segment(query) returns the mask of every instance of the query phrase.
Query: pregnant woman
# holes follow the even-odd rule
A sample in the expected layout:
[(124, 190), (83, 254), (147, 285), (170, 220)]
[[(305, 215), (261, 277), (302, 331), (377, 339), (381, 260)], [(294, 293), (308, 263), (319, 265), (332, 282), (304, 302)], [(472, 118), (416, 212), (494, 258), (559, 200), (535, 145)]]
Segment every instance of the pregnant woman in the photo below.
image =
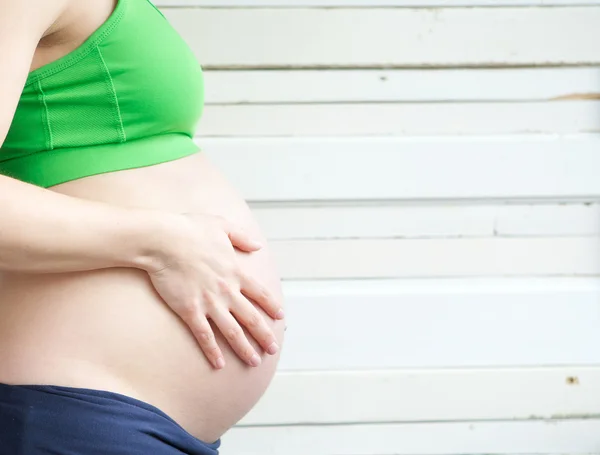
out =
[(245, 202), (197, 148), (192, 139), (202, 111), (203, 91), (201, 67), (182, 39), (149, 0), (0, 0), (0, 365), (0, 455), (118, 455), (217, 454), (222, 435), (256, 404), (273, 377), (282, 343), (284, 327), (281, 289), (267, 248)]

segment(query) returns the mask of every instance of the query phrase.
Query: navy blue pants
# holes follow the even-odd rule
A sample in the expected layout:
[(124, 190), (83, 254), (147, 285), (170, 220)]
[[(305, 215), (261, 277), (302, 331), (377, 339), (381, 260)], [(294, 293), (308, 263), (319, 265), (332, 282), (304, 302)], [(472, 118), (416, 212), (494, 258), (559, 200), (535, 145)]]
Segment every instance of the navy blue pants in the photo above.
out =
[(13, 386), (0, 384), (0, 455), (213, 455), (218, 455), (219, 441), (209, 444), (196, 439), (163, 412), (151, 405), (119, 394), (94, 390), (52, 386)]

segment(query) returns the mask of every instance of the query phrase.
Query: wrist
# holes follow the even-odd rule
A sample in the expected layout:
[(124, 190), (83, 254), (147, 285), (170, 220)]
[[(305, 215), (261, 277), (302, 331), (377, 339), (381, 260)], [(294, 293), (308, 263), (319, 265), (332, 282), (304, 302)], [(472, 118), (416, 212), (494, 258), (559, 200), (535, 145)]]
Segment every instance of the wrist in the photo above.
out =
[(150, 273), (155, 273), (167, 267), (173, 256), (170, 252), (172, 249), (172, 244), (175, 239), (174, 233), (177, 228), (179, 215), (167, 212), (151, 211), (141, 211), (135, 215), (137, 227), (130, 244), (133, 246), (129, 251), (127, 255), (127, 266), (140, 269)]

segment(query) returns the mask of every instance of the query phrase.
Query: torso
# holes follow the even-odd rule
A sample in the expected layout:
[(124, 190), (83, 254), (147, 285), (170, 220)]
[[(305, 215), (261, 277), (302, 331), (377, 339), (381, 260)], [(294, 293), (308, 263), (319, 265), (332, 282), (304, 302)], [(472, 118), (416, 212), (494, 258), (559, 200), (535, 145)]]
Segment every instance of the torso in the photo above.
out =
[[(226, 354), (227, 368), (215, 372), (205, 359), (189, 331), (156, 294), (144, 272), (132, 269), (110, 269), (83, 273), (47, 275), (0, 274), (0, 382), (15, 384), (48, 384), (108, 390), (137, 398), (159, 407), (195, 436), (210, 443), (218, 438), (250, 410), (264, 392), (273, 376), (279, 358), (266, 356), (261, 367), (254, 369), (242, 364), (219, 336), (220, 344)], [(250, 232), (259, 235), (259, 229), (244, 201), (203, 154), (199, 153), (179, 160), (148, 167), (93, 176), (55, 186), (51, 190), (78, 197), (136, 207), (148, 207), (179, 212), (194, 212), (220, 215), (240, 224)], [(96, 0), (87, 17), (80, 16), (79, 29), (64, 27), (40, 47), (32, 65), (33, 69), (70, 52), (107, 18), (114, 6), (114, 0)], [(266, 248), (252, 255), (239, 253), (241, 265), (267, 284), (276, 295), (281, 296), (280, 281)], [(283, 322), (271, 323), (281, 344), (284, 329)], [(65, 16), (64, 24), (83, 13), (73, 8)]]

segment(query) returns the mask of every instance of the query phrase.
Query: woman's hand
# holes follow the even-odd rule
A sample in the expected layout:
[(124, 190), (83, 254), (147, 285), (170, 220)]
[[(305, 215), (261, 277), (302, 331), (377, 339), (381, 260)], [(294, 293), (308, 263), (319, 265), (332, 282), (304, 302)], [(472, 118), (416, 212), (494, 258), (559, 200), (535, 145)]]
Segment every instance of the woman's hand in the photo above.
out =
[(243, 330), (242, 325), (268, 354), (274, 355), (279, 349), (274, 335), (264, 318), (248, 299), (252, 300), (274, 319), (284, 319), (280, 303), (262, 285), (238, 267), (235, 248), (247, 252), (258, 251), (262, 246), (247, 235), (221, 218), (205, 215), (176, 215), (169, 225), (160, 256), (147, 271), (157, 292), (176, 314), (188, 325), (204, 353), (215, 368), (220, 369), (225, 366), (224, 358), (216, 340), (209, 319), (215, 324), (241, 359), (253, 367), (260, 366), (261, 357), (250, 344)]

